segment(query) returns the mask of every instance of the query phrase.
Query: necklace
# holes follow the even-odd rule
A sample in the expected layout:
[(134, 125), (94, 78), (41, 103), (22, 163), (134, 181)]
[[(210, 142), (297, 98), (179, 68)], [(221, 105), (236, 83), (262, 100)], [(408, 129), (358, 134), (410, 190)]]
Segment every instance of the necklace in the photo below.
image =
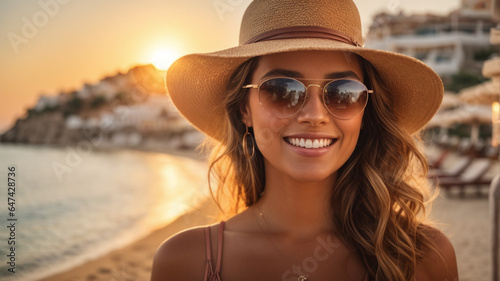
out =
[[(265, 236), (267, 240), (277, 251), (280, 255), (283, 261), (287, 257), (282, 253), (276, 245), (275, 243), (272, 243), (272, 240), (264, 230), (259, 221), (254, 211), (254, 218), (258, 226), (261, 231)], [(260, 217), (264, 222), (266, 225), (267, 227), (267, 222), (261, 210), (261, 206), (259, 204), (258, 206), (258, 212)], [(297, 280), (300, 281), (307, 281), (308, 276), (300, 275), (299, 275)]]

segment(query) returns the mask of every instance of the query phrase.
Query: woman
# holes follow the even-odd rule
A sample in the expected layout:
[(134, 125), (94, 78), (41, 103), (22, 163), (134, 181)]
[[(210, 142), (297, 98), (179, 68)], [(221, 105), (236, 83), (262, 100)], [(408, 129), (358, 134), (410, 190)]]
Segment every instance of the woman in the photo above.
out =
[(221, 205), (233, 207), (235, 215), (224, 222), (205, 228), (194, 228), (178, 234), (164, 242), (155, 256), (151, 280), (440, 280), (458, 280), (454, 250), (448, 239), (438, 230), (428, 225), (423, 216), (426, 185), (425, 177), (427, 164), (419, 149), (416, 134), (430, 119), (439, 107), (443, 93), (442, 82), (436, 74), (421, 62), (402, 55), (363, 48), (359, 14), (352, 0), (256, 0), (248, 7), (243, 19), (240, 34), (240, 46), (210, 54), (198, 54), (185, 56), (172, 65), (167, 74), (167, 86), (173, 102), (182, 114), (195, 126), (211, 138), (212, 154), (210, 169), (218, 186), (219, 199), (230, 198), (234, 200), (228, 205), (225, 200)]

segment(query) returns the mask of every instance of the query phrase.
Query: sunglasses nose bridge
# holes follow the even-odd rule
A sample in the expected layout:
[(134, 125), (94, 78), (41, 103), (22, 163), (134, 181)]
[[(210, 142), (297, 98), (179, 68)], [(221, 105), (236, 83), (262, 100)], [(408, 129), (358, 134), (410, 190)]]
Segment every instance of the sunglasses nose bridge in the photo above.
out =
[[(321, 85), (317, 84), (308, 84), (310, 85), (306, 86), (306, 100), (304, 101), (308, 101), (307, 100), (310, 96), (309, 91), (310, 87), (318, 87), (320, 91), (324, 88)], [(321, 96), (321, 93), (320, 94)]]
[[(308, 101), (311, 96), (309, 92), (309, 88), (312, 87), (316, 87), (320, 90), (319, 95), (320, 98), (323, 102), (324, 104), (324, 93), (322, 91), (324, 90), (324, 86), (317, 84), (308, 84), (310, 85), (306, 86), (306, 99), (304, 100), (304, 104)], [(326, 105), (325, 106), (326, 108)]]
[(310, 87), (316, 87), (320, 88), (320, 91), (323, 87), (321, 85), (317, 84), (309, 84), (306, 88), (306, 90), (309, 90)]
[(319, 101), (325, 108), (327, 112), (330, 112), (325, 103), (324, 102), (324, 93), (322, 92), (324, 88), (322, 85), (316, 84), (310, 84), (306, 86), (305, 85), (306, 93), (303, 102), (301, 106), (297, 111), (298, 112), (308, 105), (308, 103), (311, 102), (311, 98), (314, 99), (313, 95), (311, 95), (309, 90), (310, 90), (311, 87), (317, 87), (319, 91), (318, 94)]

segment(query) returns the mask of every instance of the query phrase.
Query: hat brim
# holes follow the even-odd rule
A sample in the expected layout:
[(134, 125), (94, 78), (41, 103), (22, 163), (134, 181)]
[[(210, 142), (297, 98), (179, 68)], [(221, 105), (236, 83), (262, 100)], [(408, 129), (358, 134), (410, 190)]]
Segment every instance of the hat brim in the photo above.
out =
[(228, 80), (237, 67), (250, 58), (269, 54), (305, 50), (342, 51), (354, 53), (362, 57), (372, 64), (393, 96), (394, 110), (400, 126), (411, 134), (423, 128), (438, 110), (442, 100), (444, 91), (441, 79), (433, 70), (420, 61), (411, 57), (397, 53), (358, 47), (333, 40), (305, 38), (303, 39), (289, 39), (266, 41), (236, 47), (212, 53), (186, 55), (175, 61), (168, 70), (166, 76), (167, 89), (172, 101), (182, 115), (197, 128), (211, 137), (217, 139), (225, 129), (226, 115), (220, 105), (225, 97)]

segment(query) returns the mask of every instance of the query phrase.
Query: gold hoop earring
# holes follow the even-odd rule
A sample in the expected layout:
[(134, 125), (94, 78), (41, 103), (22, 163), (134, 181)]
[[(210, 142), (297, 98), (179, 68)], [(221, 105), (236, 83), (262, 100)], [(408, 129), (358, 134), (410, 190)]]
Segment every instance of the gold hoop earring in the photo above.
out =
[[(242, 147), (245, 158), (246, 158), (249, 160), (254, 157), (255, 151), (255, 142), (253, 136), (249, 133), (248, 128), (246, 125), (246, 131), (244, 135), (243, 136)], [(251, 143), (251, 153), (249, 153), (248, 142), (248, 137), (250, 137)]]

